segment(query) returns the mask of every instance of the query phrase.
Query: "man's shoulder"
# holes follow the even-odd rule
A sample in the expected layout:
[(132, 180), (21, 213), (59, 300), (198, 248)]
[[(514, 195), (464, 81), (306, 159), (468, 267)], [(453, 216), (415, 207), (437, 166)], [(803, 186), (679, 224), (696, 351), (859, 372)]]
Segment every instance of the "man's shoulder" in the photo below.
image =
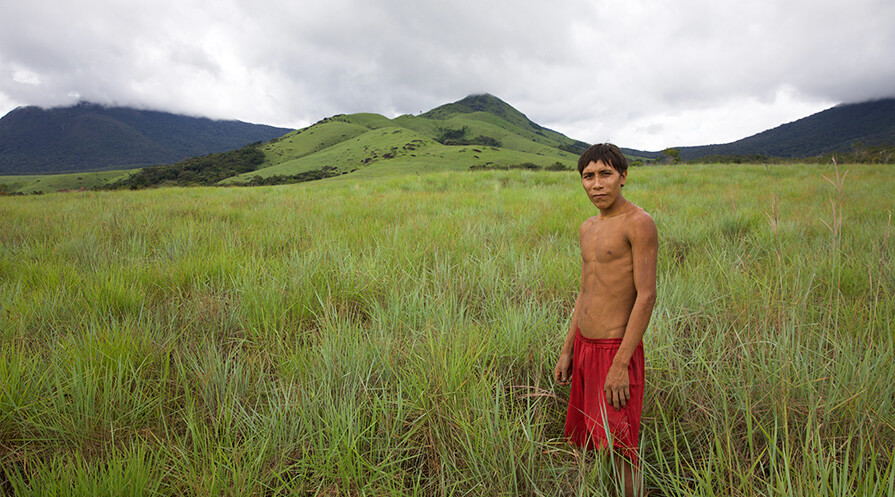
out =
[(651, 225), (655, 226), (655, 224), (650, 214), (645, 210), (637, 205), (633, 205), (634, 209), (632, 209), (629, 217), (629, 221), (633, 223)]
[(635, 205), (627, 220), (626, 225), (630, 236), (639, 237), (654, 238), (658, 235), (656, 225), (650, 214), (640, 207)]

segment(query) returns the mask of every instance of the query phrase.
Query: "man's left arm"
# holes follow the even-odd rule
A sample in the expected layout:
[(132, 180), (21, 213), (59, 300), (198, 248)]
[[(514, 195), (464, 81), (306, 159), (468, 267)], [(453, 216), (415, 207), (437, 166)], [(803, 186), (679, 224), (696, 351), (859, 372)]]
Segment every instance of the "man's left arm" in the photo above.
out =
[(644, 213), (633, 221), (629, 237), (631, 243), (633, 279), (636, 295), (623, 338), (606, 378), (604, 389), (607, 401), (617, 409), (622, 409), (630, 398), (628, 367), (634, 352), (641, 341), (649, 323), (656, 298), (656, 283), (658, 240), (657, 230), (654, 222), (648, 214)]

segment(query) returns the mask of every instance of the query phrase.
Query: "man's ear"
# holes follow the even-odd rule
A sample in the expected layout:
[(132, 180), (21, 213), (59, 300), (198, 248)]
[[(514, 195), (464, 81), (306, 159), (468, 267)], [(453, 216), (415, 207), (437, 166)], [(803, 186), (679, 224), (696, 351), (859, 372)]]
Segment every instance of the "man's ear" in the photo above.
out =
[(626, 171), (619, 176), (621, 176), (620, 183), (623, 187), (626, 181), (627, 173), (627, 171)]

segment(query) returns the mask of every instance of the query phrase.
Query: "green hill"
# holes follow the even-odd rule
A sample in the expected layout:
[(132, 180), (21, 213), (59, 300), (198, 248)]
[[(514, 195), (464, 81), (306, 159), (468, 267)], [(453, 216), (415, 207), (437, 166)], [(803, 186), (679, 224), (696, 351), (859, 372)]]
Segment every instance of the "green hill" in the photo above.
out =
[(328, 168), (332, 175), (378, 176), (382, 175), (482, 168), (574, 168), (577, 157), (587, 145), (534, 123), (514, 108), (492, 95), (475, 95), (417, 116), (403, 115), (392, 120), (377, 114), (336, 115), (262, 145), (266, 160), (256, 170), (228, 178), (222, 184), (249, 183), (254, 178), (288, 177)]

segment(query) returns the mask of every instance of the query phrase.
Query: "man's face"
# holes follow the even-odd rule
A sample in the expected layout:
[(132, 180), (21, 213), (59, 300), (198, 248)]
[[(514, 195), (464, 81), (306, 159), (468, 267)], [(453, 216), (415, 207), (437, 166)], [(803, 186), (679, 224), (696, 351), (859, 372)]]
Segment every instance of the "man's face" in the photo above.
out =
[(620, 195), (621, 187), (626, 182), (626, 173), (621, 174), (614, 168), (602, 161), (591, 161), (584, 169), (582, 173), (582, 184), (588, 196), (593, 204), (599, 209), (609, 209)]

